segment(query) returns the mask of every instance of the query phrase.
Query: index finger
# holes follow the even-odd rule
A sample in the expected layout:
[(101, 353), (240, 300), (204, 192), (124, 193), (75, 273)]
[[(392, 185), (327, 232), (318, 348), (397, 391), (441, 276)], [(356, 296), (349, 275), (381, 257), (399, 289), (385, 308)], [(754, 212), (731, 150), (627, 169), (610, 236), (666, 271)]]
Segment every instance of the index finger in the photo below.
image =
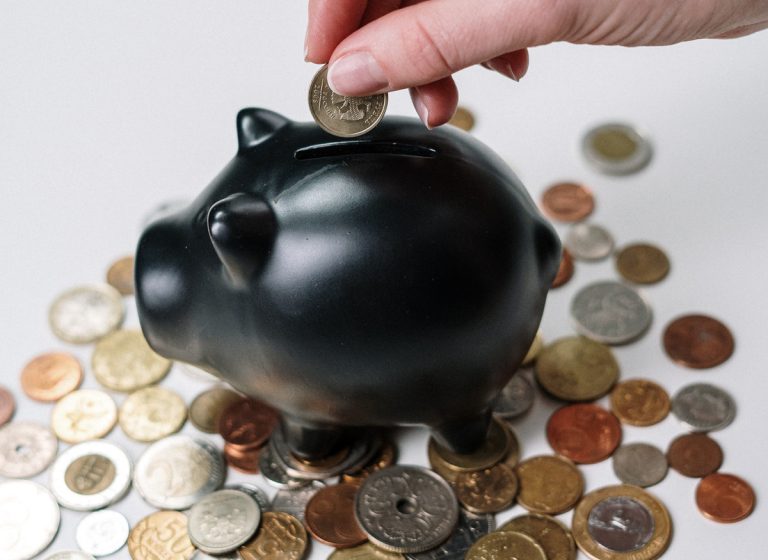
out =
[(305, 48), (305, 59), (310, 62), (321, 64), (327, 63), (337, 45), (360, 26), (368, 4), (368, 0), (309, 0), (308, 7), (308, 21)]

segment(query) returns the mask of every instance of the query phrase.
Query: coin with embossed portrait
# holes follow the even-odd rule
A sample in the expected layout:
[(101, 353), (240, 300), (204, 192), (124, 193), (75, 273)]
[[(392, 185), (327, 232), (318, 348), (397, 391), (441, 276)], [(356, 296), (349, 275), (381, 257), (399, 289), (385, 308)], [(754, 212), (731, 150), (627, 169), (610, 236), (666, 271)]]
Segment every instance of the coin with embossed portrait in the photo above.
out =
[(52, 432), (45, 427), (33, 422), (14, 422), (0, 428), (0, 476), (11, 478), (25, 478), (34, 476), (46, 469), (55, 458), (58, 447), (58, 441)]
[(152, 560), (159, 559), (190, 560), (194, 554), (195, 549), (189, 538), (187, 526), (187, 517), (182, 513), (175, 511), (157, 511), (140, 520), (131, 530), (128, 540), (128, 550), (133, 560)]
[(233, 551), (251, 539), (259, 527), (261, 520), (261, 512), (257, 503), (247, 494), (238, 490), (224, 489), (208, 494), (193, 506), (188, 515), (188, 528), (190, 539), (196, 547), (204, 552), (212, 554), (223, 554)]
[(75, 344), (84, 344), (96, 341), (119, 327), (124, 320), (125, 310), (122, 297), (116, 289), (107, 284), (79, 286), (66, 291), (56, 298), (49, 309), (49, 324), (54, 334), (63, 341)]

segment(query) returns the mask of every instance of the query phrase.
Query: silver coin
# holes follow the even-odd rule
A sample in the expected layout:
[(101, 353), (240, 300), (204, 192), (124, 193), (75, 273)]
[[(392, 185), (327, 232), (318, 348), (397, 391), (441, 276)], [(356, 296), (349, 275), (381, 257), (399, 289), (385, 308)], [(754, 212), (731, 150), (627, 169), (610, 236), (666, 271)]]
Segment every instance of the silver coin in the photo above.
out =
[(406, 555), (407, 560), (463, 560), (467, 552), (477, 540), (495, 529), (495, 520), (492, 514), (477, 515), (461, 509), (459, 515), (458, 525), (446, 542), (436, 548), (420, 553)]
[(705, 383), (699, 383), (686, 386), (679, 390), (672, 399), (672, 413), (692, 432), (704, 432), (720, 430), (731, 424), (735, 417), (736, 411), (736, 405), (732, 397), (725, 391), (713, 385)]
[(117, 511), (105, 509), (91, 513), (82, 519), (76, 529), (76, 542), (80, 549), (96, 557), (106, 556), (114, 553), (121, 549), (127, 542), (131, 528), (129, 523), (125, 517)]
[(81, 511), (91, 511), (105, 507), (115, 502), (125, 495), (130, 486), (132, 471), (132, 464), (126, 452), (115, 444), (101, 440), (95, 440), (74, 445), (59, 455), (52, 467), (50, 477), (50, 488), (61, 506), (69, 509)]
[(439, 545), (449, 538), (457, 525), (459, 514), (458, 502), (453, 491), (446, 481), (434, 472), (420, 466), (395, 465), (371, 474), (361, 485), (356, 496), (355, 509), (356, 519), (372, 543), (388, 551), (404, 553), (414, 553), (427, 551)]
[(267, 445), (262, 450), (259, 457), (259, 470), (269, 484), (277, 489), (296, 488), (309, 484), (310, 480), (292, 478), (288, 475), (283, 466), (275, 457), (271, 445)]
[(309, 501), (318, 491), (327, 485), (319, 481), (313, 481), (308, 485), (300, 488), (292, 489), (282, 489), (277, 492), (272, 501), (272, 511), (289, 513), (304, 523), (304, 519), (306, 506)]
[(493, 410), (493, 414), (498, 417), (506, 419), (511, 419), (520, 416), (525, 413), (530, 409), (534, 402), (535, 394), (533, 386), (519, 370), (513, 376), (501, 392), (498, 397)]
[(144, 452), (138, 461), (134, 472), (133, 483), (139, 493), (149, 504), (161, 509), (183, 510), (189, 508), (196, 503), (204, 496), (219, 488), (223, 482), (225, 474), (225, 468), (221, 454), (215, 446), (205, 440), (195, 439), (185, 435), (175, 435), (156, 442)]
[(611, 496), (597, 503), (590, 511), (587, 521), (587, 529), (592, 538), (600, 545), (612, 551), (619, 552), (631, 552), (644, 547), (652, 538), (655, 526), (653, 516), (644, 504), (628, 496)]
[(162, 202), (146, 213), (141, 223), (141, 231), (153, 222), (180, 211), (185, 208), (186, 208), (190, 201), (186, 199), (173, 199)]
[(0, 475), (10, 478), (25, 478), (34, 476), (46, 469), (55, 458), (58, 447), (58, 440), (48, 428), (35, 423), (22, 421), (8, 424), (0, 428)]
[(51, 305), (49, 312), (49, 324), (54, 334), (60, 339), (67, 343), (81, 344), (93, 342), (115, 330), (122, 324), (125, 314), (125, 308), (122, 296), (116, 289), (107, 284), (97, 284), (75, 287), (59, 295)]
[(227, 485), (223, 488), (244, 492), (257, 502), (262, 513), (267, 511), (271, 511), (271, 502), (265, 491), (253, 484), (247, 483), (236, 483)]
[(624, 444), (616, 450), (612, 457), (612, 464), (615, 475), (624, 483), (642, 487), (652, 486), (664, 479), (668, 470), (668, 464), (665, 454), (655, 446), (644, 443)]
[(60, 509), (53, 495), (43, 486), (34, 482), (26, 481), (8, 481), (0, 483), (0, 559), (5, 560), (27, 560), (34, 557), (48, 547), (58, 532), (60, 521)]
[(582, 140), (582, 151), (585, 159), (599, 171), (606, 174), (615, 175), (625, 175), (638, 171), (646, 166), (651, 159), (653, 150), (651, 145), (647, 138), (634, 127), (623, 123), (607, 123), (593, 128), (586, 133)]
[(571, 303), (570, 313), (576, 329), (581, 334), (604, 344), (624, 344), (636, 339), (648, 330), (652, 317), (651, 308), (644, 298), (635, 290), (619, 282), (611, 281), (600, 281), (588, 285), (577, 292)]
[(94, 560), (94, 557), (89, 554), (79, 551), (60, 551), (52, 554), (46, 557), (45, 556), (45, 560)]
[(594, 261), (604, 259), (610, 255), (614, 246), (614, 240), (611, 234), (604, 228), (596, 224), (583, 222), (574, 225), (570, 228), (564, 241), (566, 247), (574, 258), (589, 261)]
[(247, 494), (241, 491), (224, 489), (209, 494), (193, 506), (188, 515), (188, 529), (190, 540), (196, 547), (204, 552), (212, 554), (223, 554), (231, 552), (249, 540), (256, 532), (261, 522), (261, 512), (257, 503)]

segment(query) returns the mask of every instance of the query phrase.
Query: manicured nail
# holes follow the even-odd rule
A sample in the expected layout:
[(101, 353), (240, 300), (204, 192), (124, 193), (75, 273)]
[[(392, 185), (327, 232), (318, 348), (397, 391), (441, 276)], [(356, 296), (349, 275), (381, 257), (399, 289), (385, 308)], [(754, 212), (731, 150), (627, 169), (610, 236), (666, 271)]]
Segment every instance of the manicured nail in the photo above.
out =
[(418, 87), (413, 87), (410, 91), (412, 102), (420, 119), (426, 127), (430, 131), (433, 127), (429, 123), (429, 111), (427, 106), (424, 102)]
[(388, 79), (374, 57), (369, 52), (355, 52), (343, 56), (331, 64), (328, 70), (327, 77), (328, 84), (333, 91), (341, 95), (362, 95), (377, 92), (385, 89), (389, 83)]
[(518, 82), (522, 76), (518, 76), (518, 75), (513, 69), (511, 64), (507, 62), (502, 60), (495, 59), (487, 62), (489, 68), (503, 75), (508, 77), (517, 82)]

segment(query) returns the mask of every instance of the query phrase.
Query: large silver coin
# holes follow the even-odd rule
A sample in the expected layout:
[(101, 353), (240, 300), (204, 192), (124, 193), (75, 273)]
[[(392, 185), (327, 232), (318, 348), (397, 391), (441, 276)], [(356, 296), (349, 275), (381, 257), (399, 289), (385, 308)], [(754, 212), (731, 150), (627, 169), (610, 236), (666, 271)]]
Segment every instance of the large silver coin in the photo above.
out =
[(102, 440), (84, 442), (73, 446), (61, 454), (54, 463), (50, 475), (50, 487), (60, 505), (72, 510), (89, 511), (100, 509), (119, 500), (127, 491), (130, 485), (132, 470), (131, 462), (126, 452), (116, 445)]
[(283, 465), (275, 457), (271, 444), (263, 448), (259, 456), (259, 470), (269, 484), (277, 489), (296, 488), (309, 484), (310, 480), (291, 478), (287, 473)]
[(736, 405), (732, 397), (725, 391), (713, 385), (705, 383), (699, 383), (686, 386), (679, 390), (672, 399), (672, 413), (692, 432), (704, 432), (720, 430), (730, 425), (736, 415)]
[(665, 454), (655, 446), (644, 443), (624, 444), (616, 450), (612, 457), (612, 466), (617, 477), (624, 483), (642, 487), (647, 487), (658, 483), (666, 476), (668, 469), (668, 464)]
[(204, 552), (212, 554), (224, 554), (232, 551), (248, 541), (256, 533), (261, 521), (261, 512), (256, 502), (247, 494), (241, 491), (224, 489), (214, 492), (206, 496), (192, 507), (188, 515), (188, 529), (190, 540), (196, 547)]
[(223, 488), (244, 492), (257, 502), (262, 513), (272, 509), (270, 500), (265, 491), (253, 484), (249, 483), (236, 483), (227, 485)]
[(436, 548), (420, 553), (405, 555), (410, 560), (464, 560), (466, 553), (477, 540), (495, 529), (495, 520), (492, 514), (481, 515), (470, 513), (461, 508), (457, 527), (446, 542)]
[(644, 547), (653, 537), (655, 523), (653, 516), (643, 503), (628, 496), (613, 496), (604, 499), (596, 504), (591, 510), (587, 520), (587, 529), (591, 537), (599, 544), (609, 550), (617, 552), (631, 552)]
[(532, 384), (528, 380), (520, 371), (515, 373), (499, 395), (494, 406), (493, 413), (495, 416), (506, 419), (511, 419), (520, 416), (525, 413), (530, 409), (534, 402), (535, 394)]
[(356, 519), (371, 542), (388, 551), (404, 553), (422, 552), (436, 547), (448, 539), (457, 525), (459, 514), (458, 502), (453, 491), (446, 481), (432, 471), (419, 466), (395, 465), (371, 474), (362, 484), (356, 496), (355, 511)]
[(60, 510), (53, 495), (44, 487), (32, 481), (9, 481), (0, 483), (0, 559), (5, 560), (27, 560), (35, 557), (51, 543), (59, 529), (60, 519)]
[(80, 549), (96, 557), (106, 556), (114, 553), (121, 549), (126, 543), (130, 532), (130, 526), (126, 518), (117, 511), (105, 509), (91, 513), (82, 519), (76, 529), (76, 541)]
[(9, 478), (25, 478), (34, 476), (46, 469), (55, 458), (58, 447), (58, 440), (48, 428), (32, 422), (14, 422), (0, 428), (0, 475)]
[(614, 246), (614, 240), (611, 234), (604, 228), (598, 225), (591, 223), (579, 223), (572, 226), (569, 230), (564, 241), (565, 246), (574, 258), (589, 261), (594, 261), (604, 259), (610, 255)]
[(60, 551), (46, 557), (45, 560), (94, 560), (93, 556), (84, 552), (78, 551)]
[(189, 508), (206, 495), (219, 488), (223, 482), (225, 474), (225, 468), (221, 454), (211, 443), (184, 435), (176, 435), (164, 439), (155, 443), (146, 450), (137, 462), (133, 479), (134, 485), (139, 493), (149, 504), (161, 509), (183, 510)]
[(309, 501), (318, 491), (326, 486), (323, 482), (317, 481), (313, 481), (308, 485), (300, 488), (279, 490), (273, 498), (271, 507), (272, 511), (284, 512), (292, 515), (304, 523), (306, 506)]
[(83, 344), (93, 342), (117, 329), (123, 321), (125, 314), (125, 309), (122, 296), (116, 289), (107, 284), (97, 284), (76, 287), (64, 292), (55, 299), (49, 310), (49, 324), (54, 334), (62, 341), (77, 344)]
[(581, 289), (574, 297), (571, 303), (570, 313), (577, 331), (585, 336), (605, 344), (624, 344), (636, 339), (647, 330), (651, 322), (652, 314), (650, 306), (637, 291), (621, 283), (613, 281), (602, 281), (590, 284)]
[(636, 128), (624, 123), (606, 123), (593, 128), (586, 133), (582, 141), (582, 149), (585, 159), (599, 171), (606, 174), (615, 175), (625, 175), (638, 171), (646, 166), (652, 157), (652, 146), (645, 136), (640, 133)]
[(347, 137), (355, 137), (370, 131), (382, 120), (387, 107), (388, 97), (386, 93), (360, 97), (352, 97), (339, 95), (331, 90), (326, 79), (328, 67), (324, 65), (315, 75), (309, 88), (309, 103), (310, 111), (316, 123), (327, 132), (336, 136)]

